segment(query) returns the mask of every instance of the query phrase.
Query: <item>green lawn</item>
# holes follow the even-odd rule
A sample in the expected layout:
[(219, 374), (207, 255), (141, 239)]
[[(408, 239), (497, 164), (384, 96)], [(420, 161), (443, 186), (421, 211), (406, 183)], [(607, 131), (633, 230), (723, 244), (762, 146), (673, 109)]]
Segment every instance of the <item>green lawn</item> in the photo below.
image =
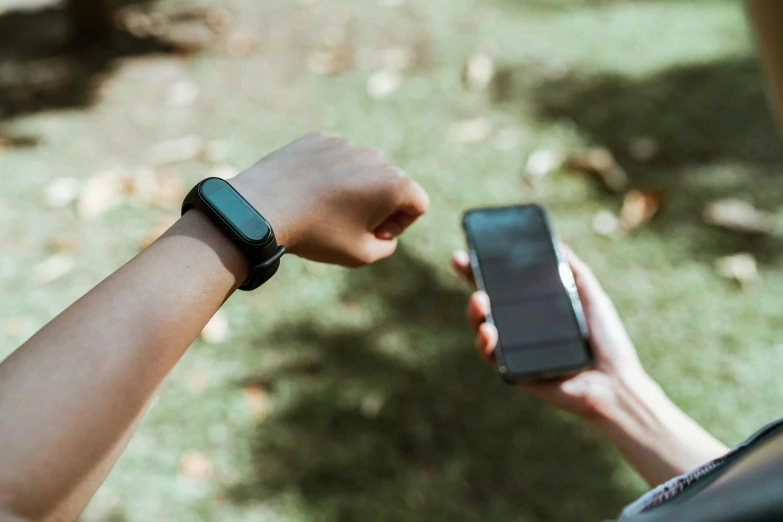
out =
[[(748, 238), (704, 226), (700, 212), (712, 198), (740, 197), (783, 217), (783, 149), (767, 109), (762, 81), (740, 3), (731, 1), (313, 0), (226, 0), (234, 18), (230, 28), (253, 34), (257, 45), (247, 56), (230, 56), (218, 43), (185, 57), (157, 45), (122, 42), (66, 64), (78, 73), (67, 90), (22, 103), (10, 96), (8, 73), (0, 84), (0, 122), (3, 134), (26, 138), (0, 155), (0, 357), (5, 355), (66, 306), (137, 252), (140, 238), (177, 209), (124, 204), (92, 222), (79, 219), (72, 208), (46, 209), (42, 187), (60, 175), (84, 179), (114, 163), (132, 167), (147, 165), (152, 145), (189, 134), (228, 142), (228, 163), (238, 168), (311, 129), (323, 128), (385, 151), (429, 191), (433, 210), (403, 238), (394, 258), (360, 270), (347, 270), (286, 258), (278, 275), (259, 292), (235, 295), (228, 303), (230, 339), (216, 346), (197, 341), (168, 380), (136, 437), (82, 519), (86, 521), (210, 520), (375, 521), (597, 521), (614, 515), (645, 486), (609, 444), (583, 424), (506, 385), (478, 360), (462, 312), (469, 291), (449, 273), (448, 255), (463, 244), (458, 220), (469, 207), (537, 200), (549, 205), (562, 236), (593, 266), (627, 323), (645, 365), (677, 403), (726, 442), (734, 445), (780, 412), (783, 383), (777, 378), (783, 359), (783, 242), (777, 237)], [(651, 224), (618, 241), (595, 235), (591, 218), (600, 209), (619, 211), (622, 197), (608, 194), (583, 177), (557, 172), (532, 188), (521, 177), (526, 155), (540, 147), (569, 150), (589, 145), (610, 146), (637, 186), (667, 189), (666, 206)], [(347, 19), (348, 42), (361, 59), (342, 74), (322, 77), (308, 70), (308, 56), (330, 30)], [(413, 48), (417, 58), (397, 90), (380, 100), (369, 97), (365, 87), (379, 50)], [(40, 42), (30, 38), (0, 51), (0, 65), (44, 58), (57, 60), (64, 24), (57, 11), (46, 11)], [(29, 275), (31, 267), (49, 255), (53, 237), (73, 237), (77, 268), (56, 282), (39, 287)], [(519, 136), (518, 146), (498, 149), (494, 140), (459, 145), (447, 139), (453, 123), (480, 117)], [(463, 63), (476, 50), (493, 55), (503, 80), (501, 90), (469, 92), (460, 80)], [(713, 272), (715, 257), (743, 251), (756, 255), (762, 280), (744, 291)], [(168, 104), (167, 88), (182, 78), (198, 84), (200, 94), (190, 106)], [(652, 162), (636, 163), (626, 150), (637, 137), (654, 137), (661, 151)], [(187, 452), (201, 452), (214, 466), (204, 479), (180, 467)], [(205, 162), (193, 160), (176, 166), (188, 186), (209, 172)], [(196, 1), (163, 0), (151, 8), (173, 14), (194, 7)], [(0, 4), (0, 30), (17, 15)], [(249, 404), (246, 387), (262, 389)], [(258, 398), (268, 398), (268, 412), (259, 411)]]

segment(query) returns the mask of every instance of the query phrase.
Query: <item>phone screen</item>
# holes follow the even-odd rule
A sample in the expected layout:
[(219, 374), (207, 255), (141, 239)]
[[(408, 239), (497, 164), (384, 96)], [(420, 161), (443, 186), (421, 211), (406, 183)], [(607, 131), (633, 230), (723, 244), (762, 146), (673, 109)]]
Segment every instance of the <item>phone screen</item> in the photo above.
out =
[(558, 259), (552, 232), (549, 228), (544, 209), (536, 204), (519, 206), (473, 211), (465, 215), (465, 226), (471, 247), (478, 283), (488, 294), (491, 304), (491, 319), (498, 328), (500, 356), (498, 360), (509, 374), (556, 374), (561, 369), (583, 366), (589, 362), (589, 353), (585, 339), (584, 320), (580, 321), (582, 312), (568, 262)]

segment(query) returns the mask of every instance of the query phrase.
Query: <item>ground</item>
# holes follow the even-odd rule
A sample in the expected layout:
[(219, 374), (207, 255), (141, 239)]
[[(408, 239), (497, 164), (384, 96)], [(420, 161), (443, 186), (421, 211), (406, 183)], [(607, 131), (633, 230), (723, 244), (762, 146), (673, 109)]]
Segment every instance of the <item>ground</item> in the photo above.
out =
[[(430, 192), (433, 210), (402, 238), (399, 251), (389, 260), (356, 271), (285, 258), (279, 274), (259, 292), (235, 295), (226, 305), (229, 338), (217, 345), (197, 340), (171, 375), (134, 440), (82, 518), (86, 521), (208, 520), (429, 521), (597, 521), (613, 515), (645, 487), (612, 446), (584, 424), (503, 383), (477, 357), (462, 312), (469, 291), (448, 270), (448, 255), (462, 244), (460, 212), (471, 207), (533, 200), (547, 204), (563, 237), (589, 262), (618, 306), (647, 368), (678, 404), (728, 444), (735, 444), (778, 415), (783, 386), (778, 377), (783, 358), (783, 244), (778, 236), (748, 237), (705, 226), (701, 211), (711, 199), (737, 196), (781, 217), (783, 150), (767, 107), (751, 37), (739, 3), (730, 1), (314, 0), (228, 0), (203, 23), (204, 2), (165, 0), (130, 7), (136, 12), (166, 14), (137, 17), (136, 36), (122, 34), (99, 46), (74, 51), (64, 47), (68, 27), (57, 5), (19, 11), (33, 2), (0, 2), (0, 132), (7, 143), (0, 156), (0, 356), (4, 356), (84, 292), (139, 251), (139, 242), (161, 223), (178, 215), (176, 201), (152, 205), (130, 198), (92, 220), (79, 217), (72, 204), (53, 209), (44, 196), (53, 179), (70, 176), (82, 183), (102, 172), (152, 166), (155, 144), (189, 135), (227, 144), (226, 159), (211, 160), (238, 169), (311, 129), (324, 129), (382, 149)], [(665, 189), (664, 207), (651, 222), (619, 240), (598, 236), (591, 219), (599, 210), (619, 211), (622, 199), (581, 176), (558, 171), (531, 187), (521, 176), (526, 157), (538, 148), (566, 151), (591, 146), (610, 147), (637, 187)], [(759, 261), (760, 280), (743, 289), (714, 273), (715, 258), (748, 251)], [(477, 51), (493, 57), (501, 81), (495, 89), (469, 91), (462, 80), (463, 64)], [(368, 78), (383, 67), (402, 67), (401, 83), (382, 99), (367, 94)], [(197, 158), (174, 164), (167, 172), (188, 187), (210, 171), (209, 161)], [(480, 128), (475, 143), (454, 143), (453, 124), (480, 117)], [(640, 138), (654, 139), (660, 150), (651, 161), (639, 161), (627, 148)], [(61, 277), (49, 282), (53, 267), (35, 267), (57, 251), (67, 258)], [(337, 45), (335, 63), (312, 52)], [(148, 31), (150, 18), (164, 29)]]

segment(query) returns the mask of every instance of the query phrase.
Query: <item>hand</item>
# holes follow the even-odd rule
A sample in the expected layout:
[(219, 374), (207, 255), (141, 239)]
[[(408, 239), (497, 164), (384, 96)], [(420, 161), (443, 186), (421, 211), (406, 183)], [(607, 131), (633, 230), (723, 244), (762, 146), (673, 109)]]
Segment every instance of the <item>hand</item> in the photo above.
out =
[(396, 250), (397, 236), (428, 210), (429, 200), (426, 192), (400, 169), (389, 164), (383, 153), (376, 149), (362, 149), (346, 140), (316, 132), (307, 135), (265, 157), (252, 167), (231, 180), (232, 185), (272, 224), (279, 243), (285, 245), (289, 252), (316, 261), (352, 266), (367, 264), (391, 255)]
[[(610, 299), (604, 291), (588, 266), (567, 248), (568, 257), (576, 282), (579, 295), (582, 302), (589, 330), (594, 359), (594, 368), (561, 380), (526, 383), (521, 386), (558, 407), (584, 417), (598, 414), (599, 410), (611, 407), (619, 382), (648, 381), (633, 345)], [(482, 356), (491, 361), (498, 341), (498, 332), (494, 325), (484, 322), (490, 310), (490, 302), (486, 293), (478, 291), (471, 296), (467, 309), (468, 319), (477, 333), (477, 345)], [(473, 278), (467, 253), (460, 251), (453, 256), (452, 265), (460, 276), (473, 284)]]

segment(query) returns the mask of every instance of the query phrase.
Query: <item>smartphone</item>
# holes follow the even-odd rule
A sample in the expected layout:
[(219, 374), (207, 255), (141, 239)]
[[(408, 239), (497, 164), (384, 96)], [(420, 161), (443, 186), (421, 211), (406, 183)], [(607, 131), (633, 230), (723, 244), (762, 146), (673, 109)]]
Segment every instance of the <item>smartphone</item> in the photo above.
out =
[(574, 374), (591, 366), (592, 356), (588, 340), (588, 330), (572, 271), (544, 207), (536, 204), (470, 210), (463, 215), (463, 226), (467, 239), (472, 268), (477, 287), (488, 294), (492, 310), (485, 321), (496, 325), (500, 340), (494, 352), (498, 370), (504, 380), (511, 382), (549, 378)]

